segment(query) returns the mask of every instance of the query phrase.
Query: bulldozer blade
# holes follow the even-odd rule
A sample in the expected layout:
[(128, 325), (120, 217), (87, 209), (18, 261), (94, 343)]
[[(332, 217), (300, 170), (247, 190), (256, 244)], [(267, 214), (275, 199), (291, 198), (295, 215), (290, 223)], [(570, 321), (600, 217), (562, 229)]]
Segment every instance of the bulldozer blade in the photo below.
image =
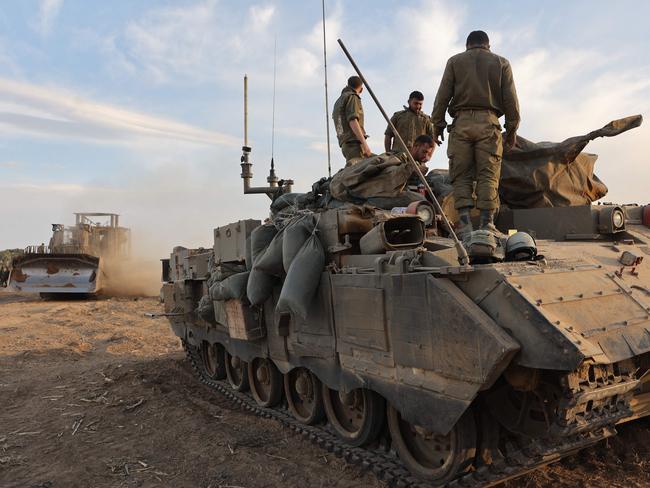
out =
[(28, 254), (14, 260), (9, 279), (8, 286), (17, 291), (47, 294), (95, 294), (100, 291), (100, 258), (84, 254), (71, 255), (67, 254)]

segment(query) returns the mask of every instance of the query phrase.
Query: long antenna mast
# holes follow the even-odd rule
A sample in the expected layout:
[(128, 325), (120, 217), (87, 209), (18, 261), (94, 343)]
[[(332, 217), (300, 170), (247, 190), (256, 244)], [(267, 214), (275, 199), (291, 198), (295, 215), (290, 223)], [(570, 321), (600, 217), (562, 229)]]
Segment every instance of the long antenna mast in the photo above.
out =
[(323, 37), (324, 74), (325, 102), (325, 109), (327, 133), (327, 149), (328, 171), (328, 176), (331, 177), (331, 161), (330, 138), (329, 106), (328, 97), (327, 63), (326, 38), (326, 27), (325, 4), (325, 0), (322, 0), (322, 15)]
[(248, 148), (248, 78), (246, 74), (244, 76), (244, 146)]
[[(463, 245), (459, 240), (430, 186), (409, 151), (405, 153), (417, 176), (424, 186), (436, 208), (442, 217), (443, 222), (447, 228), (452, 239), (454, 240), (456, 249), (459, 256), (459, 260), (462, 265), (469, 265), (469, 258), (467, 252)], [(396, 129), (377, 98), (349, 52), (341, 39), (337, 39), (339, 44), (344, 53), (362, 81), (365, 87), (387, 122), (393, 133), (403, 147), (406, 147), (402, 137)]]
[(272, 132), (271, 163), (271, 170), (274, 171), (274, 151), (275, 129), (275, 115), (276, 93), (276, 76), (277, 54), (277, 35), (274, 41), (274, 56), (273, 79), (273, 86), (272, 109)]

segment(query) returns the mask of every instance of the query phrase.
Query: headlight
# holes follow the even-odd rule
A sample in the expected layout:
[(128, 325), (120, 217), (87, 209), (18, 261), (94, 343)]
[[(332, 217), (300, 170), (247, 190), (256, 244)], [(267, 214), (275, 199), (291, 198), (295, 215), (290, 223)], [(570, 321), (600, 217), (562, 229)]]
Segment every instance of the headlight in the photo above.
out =
[(625, 220), (623, 212), (621, 210), (617, 209), (612, 214), (612, 219), (613, 227), (616, 229), (623, 227)]
[(408, 214), (416, 215), (424, 222), (427, 227), (432, 225), (435, 220), (435, 212), (433, 206), (429, 202), (425, 201), (419, 201), (415, 202), (412, 202), (407, 208), (405, 213)]
[(625, 215), (621, 207), (611, 205), (606, 205), (604, 206), (592, 207), (598, 209), (598, 232), (606, 234), (610, 234), (623, 231), (625, 230)]

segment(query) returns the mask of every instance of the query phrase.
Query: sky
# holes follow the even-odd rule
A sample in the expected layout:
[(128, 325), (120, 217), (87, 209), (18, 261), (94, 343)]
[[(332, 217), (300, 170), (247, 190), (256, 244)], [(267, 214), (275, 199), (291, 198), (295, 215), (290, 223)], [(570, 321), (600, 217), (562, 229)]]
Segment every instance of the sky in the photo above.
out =
[[(321, 11), (321, 1), (147, 0), (138, 1), (3, 0), (0, 9), (0, 250), (48, 241), (51, 223), (73, 223), (73, 211), (121, 213), (121, 223), (133, 229), (134, 245), (141, 253), (162, 256), (175, 245), (210, 246), (214, 227), (247, 218), (263, 219), (268, 213), (268, 199), (263, 195), (243, 195), (239, 164), (243, 139), (243, 74), (249, 75), (249, 132), (255, 185), (265, 185), (273, 145), (278, 177), (295, 179), (295, 191), (305, 191), (327, 171)], [(493, 51), (511, 60), (523, 120), (518, 134), (535, 141), (558, 141), (596, 129), (618, 117), (650, 113), (650, 37), (647, 32), (650, 2), (619, 1), (414, 1), (326, 0), (328, 68), (330, 110), (352, 70), (335, 41), (342, 38), (389, 114), (400, 109), (413, 89), (425, 93), (425, 111), (430, 112), (446, 59), (463, 50), (469, 31), (481, 28), (489, 34)], [(599, 155), (596, 172), (611, 190), (604, 201), (649, 203), (647, 142), (650, 135), (650, 120), (644, 126), (614, 138), (594, 141), (586, 149)], [(385, 122), (367, 94), (362, 95), (371, 150), (382, 152)], [(430, 167), (447, 167), (446, 143), (434, 153)], [(335, 172), (345, 164), (332, 134), (332, 167)], [(276, 69), (275, 137), (272, 143), (273, 65)]]

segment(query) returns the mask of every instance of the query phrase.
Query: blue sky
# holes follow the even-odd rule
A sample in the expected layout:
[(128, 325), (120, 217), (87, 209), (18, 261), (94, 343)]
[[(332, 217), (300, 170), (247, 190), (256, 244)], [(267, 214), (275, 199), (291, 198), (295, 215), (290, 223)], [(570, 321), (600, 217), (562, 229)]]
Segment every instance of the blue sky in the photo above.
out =
[[(242, 75), (250, 74), (250, 133), (256, 182), (263, 183), (270, 159), (273, 44), (277, 38), (276, 160), (279, 176), (296, 179), (296, 190), (305, 190), (326, 171), (320, 2), (200, 0), (156, 1), (6, 0), (0, 6), (0, 240), (0, 248), (21, 247), (48, 239), (50, 222), (70, 222), (74, 211), (113, 211), (123, 214), (123, 224), (133, 226), (137, 247), (160, 255), (175, 244), (210, 245), (212, 227), (246, 217), (263, 218), (267, 211), (265, 196), (241, 196), (239, 159), (242, 140)], [(327, 1), (330, 104), (334, 102), (351, 70), (334, 41), (342, 36), (388, 111), (398, 110), (409, 92), (417, 88), (425, 93), (425, 108), (429, 113), (446, 59), (462, 49), (467, 32), (480, 27), (489, 33), (494, 51), (511, 59), (522, 110), (521, 135), (533, 140), (560, 140), (598, 128), (614, 118), (640, 113), (647, 115), (650, 104), (650, 40), (645, 23), (650, 14), (650, 3), (626, 1), (525, 2), (353, 1)], [(600, 155), (597, 172), (611, 189), (605, 200), (649, 202), (647, 143), (650, 132), (647, 125), (613, 139), (594, 141), (587, 150)], [(368, 96), (363, 97), (371, 149), (381, 151), (385, 124)], [(431, 167), (446, 167), (445, 146), (436, 151)], [(334, 144), (332, 167), (339, 169), (344, 162)]]

